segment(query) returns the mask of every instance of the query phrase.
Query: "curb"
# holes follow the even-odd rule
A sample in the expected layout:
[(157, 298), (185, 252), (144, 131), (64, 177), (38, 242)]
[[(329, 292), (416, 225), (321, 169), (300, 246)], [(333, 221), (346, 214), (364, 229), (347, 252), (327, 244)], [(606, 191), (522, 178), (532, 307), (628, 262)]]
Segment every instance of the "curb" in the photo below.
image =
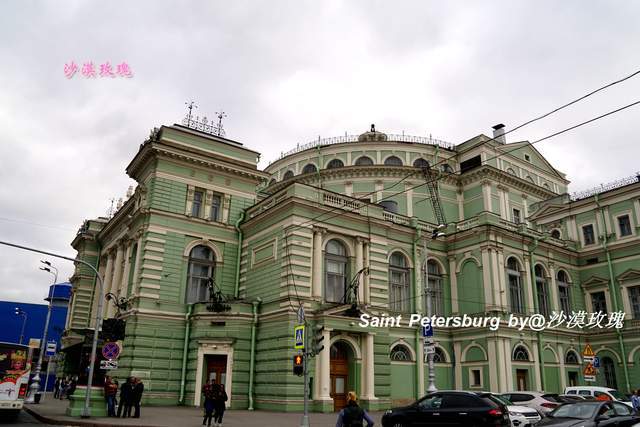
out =
[(45, 416), (25, 405), (22, 409), (35, 418), (39, 421), (47, 424), (56, 425), (70, 426), (87, 427), (124, 427), (128, 426), (141, 427), (159, 427), (152, 425), (141, 425), (115, 424), (99, 422), (79, 420), (78, 421), (72, 420), (62, 420)]

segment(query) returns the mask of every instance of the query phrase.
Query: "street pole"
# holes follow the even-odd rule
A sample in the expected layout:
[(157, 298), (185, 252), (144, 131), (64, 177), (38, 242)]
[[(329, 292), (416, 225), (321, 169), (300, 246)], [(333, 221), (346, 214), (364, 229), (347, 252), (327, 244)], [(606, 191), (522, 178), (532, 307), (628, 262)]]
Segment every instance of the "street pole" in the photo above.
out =
[(23, 318), (22, 326), (21, 331), (19, 342), (21, 345), (24, 339), (24, 332), (26, 324), (27, 318), (27, 313), (23, 310), (20, 308), (16, 307), (16, 314), (22, 316)]
[(303, 364), (304, 392), (303, 416), (301, 424), (301, 427), (309, 427), (308, 405), (309, 383), (308, 361), (310, 354), (308, 350), (308, 334), (306, 318), (304, 320), (305, 329), (304, 336)]
[[(40, 393), (40, 384), (41, 380), (40, 376), (44, 355), (46, 351), (47, 337), (51, 314), (51, 299), (50, 299), (43, 332), (38, 360), (30, 388), (30, 394), (24, 403), (39, 403), (39, 399), (36, 399), (36, 395)], [(54, 286), (57, 281), (57, 268), (55, 274), (46, 268), (41, 268), (44, 270), (54, 275)]]
[[(85, 404), (83, 410), (82, 417), (86, 418), (90, 416), (90, 397), (94, 371), (97, 347), (98, 335), (102, 325), (102, 313), (103, 299), (101, 296), (98, 300), (95, 329), (93, 339), (89, 375), (85, 400)], [(55, 257), (83, 264), (91, 269), (95, 273), (99, 287), (99, 295), (102, 296), (103, 292), (103, 281), (95, 267), (86, 261), (36, 249), (3, 241), (0, 241), (0, 244), (16, 248), (38, 253)]]
[[(428, 266), (428, 257), (427, 238), (425, 238), (424, 246), (425, 268), (425, 278), (424, 289), (426, 300), (426, 305), (427, 317), (431, 320), (432, 312), (432, 297), (429, 283)], [(438, 391), (435, 384), (435, 376), (433, 356), (433, 352), (428, 352), (427, 355), (429, 374), (428, 372), (428, 385), (427, 390), (429, 393)], [(428, 346), (433, 346), (433, 343), (429, 343), (429, 338), (424, 336), (425, 343), (424, 348), (426, 352)], [(432, 324), (431, 327), (433, 329)]]

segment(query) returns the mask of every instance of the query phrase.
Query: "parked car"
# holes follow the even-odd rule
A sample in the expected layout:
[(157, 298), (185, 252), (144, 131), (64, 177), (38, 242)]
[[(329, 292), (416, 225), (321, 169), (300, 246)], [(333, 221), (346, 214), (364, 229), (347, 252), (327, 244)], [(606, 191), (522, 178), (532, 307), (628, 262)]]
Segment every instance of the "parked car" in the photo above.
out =
[(615, 401), (584, 401), (563, 405), (550, 412), (546, 418), (536, 425), (542, 427), (550, 426), (559, 427), (630, 427), (634, 426), (640, 422), (640, 418), (632, 414), (632, 410), (623, 403)]
[(510, 421), (512, 427), (522, 427), (534, 425), (541, 420), (541, 416), (535, 409), (524, 406), (520, 406), (514, 405), (511, 401), (496, 393), (491, 393), (491, 398), (496, 399), (501, 403), (507, 406)]
[(527, 406), (536, 410), (543, 416), (550, 412), (561, 404), (565, 402), (560, 398), (558, 394), (553, 393), (549, 393), (529, 391), (514, 391), (512, 392), (501, 394), (507, 399), (517, 405)]
[(503, 404), (491, 398), (491, 394), (462, 391), (443, 391), (428, 394), (411, 405), (405, 407), (395, 408), (386, 411), (382, 418), (382, 427), (426, 426), (433, 427), (462, 425), (480, 427), (510, 427), (510, 422), (507, 407)]
[(565, 394), (570, 395), (578, 395), (593, 398), (597, 400), (606, 400), (619, 401), (632, 408), (632, 404), (630, 398), (626, 395), (618, 391), (618, 390), (606, 387), (596, 386), (573, 386), (565, 388)]
[(596, 399), (592, 396), (588, 396), (575, 394), (562, 394), (558, 396), (564, 401), (568, 403), (573, 403), (571, 402), (590, 400), (594, 400)]

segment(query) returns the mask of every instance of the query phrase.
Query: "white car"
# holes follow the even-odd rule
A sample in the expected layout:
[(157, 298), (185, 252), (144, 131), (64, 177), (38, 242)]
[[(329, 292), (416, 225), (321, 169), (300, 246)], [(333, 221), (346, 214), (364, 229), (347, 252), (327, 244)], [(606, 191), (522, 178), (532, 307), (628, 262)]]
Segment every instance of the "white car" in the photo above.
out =
[(541, 416), (536, 410), (529, 407), (515, 405), (507, 399), (499, 394), (491, 393), (492, 398), (497, 400), (506, 406), (509, 413), (509, 417), (512, 427), (519, 427), (532, 426), (541, 420)]
[(535, 410), (544, 417), (546, 415), (564, 402), (559, 398), (558, 394), (532, 391), (515, 391), (501, 394), (501, 396), (512, 402), (529, 408)]
[(618, 390), (606, 387), (596, 386), (571, 386), (565, 388), (565, 394), (572, 395), (584, 396), (588, 398), (593, 398), (597, 400), (606, 400), (619, 401), (632, 408), (633, 408), (631, 400)]

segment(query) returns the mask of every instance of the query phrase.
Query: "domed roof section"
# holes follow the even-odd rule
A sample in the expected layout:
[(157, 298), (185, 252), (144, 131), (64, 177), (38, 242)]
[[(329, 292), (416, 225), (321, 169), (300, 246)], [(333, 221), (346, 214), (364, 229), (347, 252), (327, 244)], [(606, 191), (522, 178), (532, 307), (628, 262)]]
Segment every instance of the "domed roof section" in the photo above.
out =
[(388, 138), (386, 134), (375, 130), (375, 124), (371, 124), (371, 128), (370, 131), (363, 133), (358, 136), (358, 142), (384, 142), (388, 140)]

